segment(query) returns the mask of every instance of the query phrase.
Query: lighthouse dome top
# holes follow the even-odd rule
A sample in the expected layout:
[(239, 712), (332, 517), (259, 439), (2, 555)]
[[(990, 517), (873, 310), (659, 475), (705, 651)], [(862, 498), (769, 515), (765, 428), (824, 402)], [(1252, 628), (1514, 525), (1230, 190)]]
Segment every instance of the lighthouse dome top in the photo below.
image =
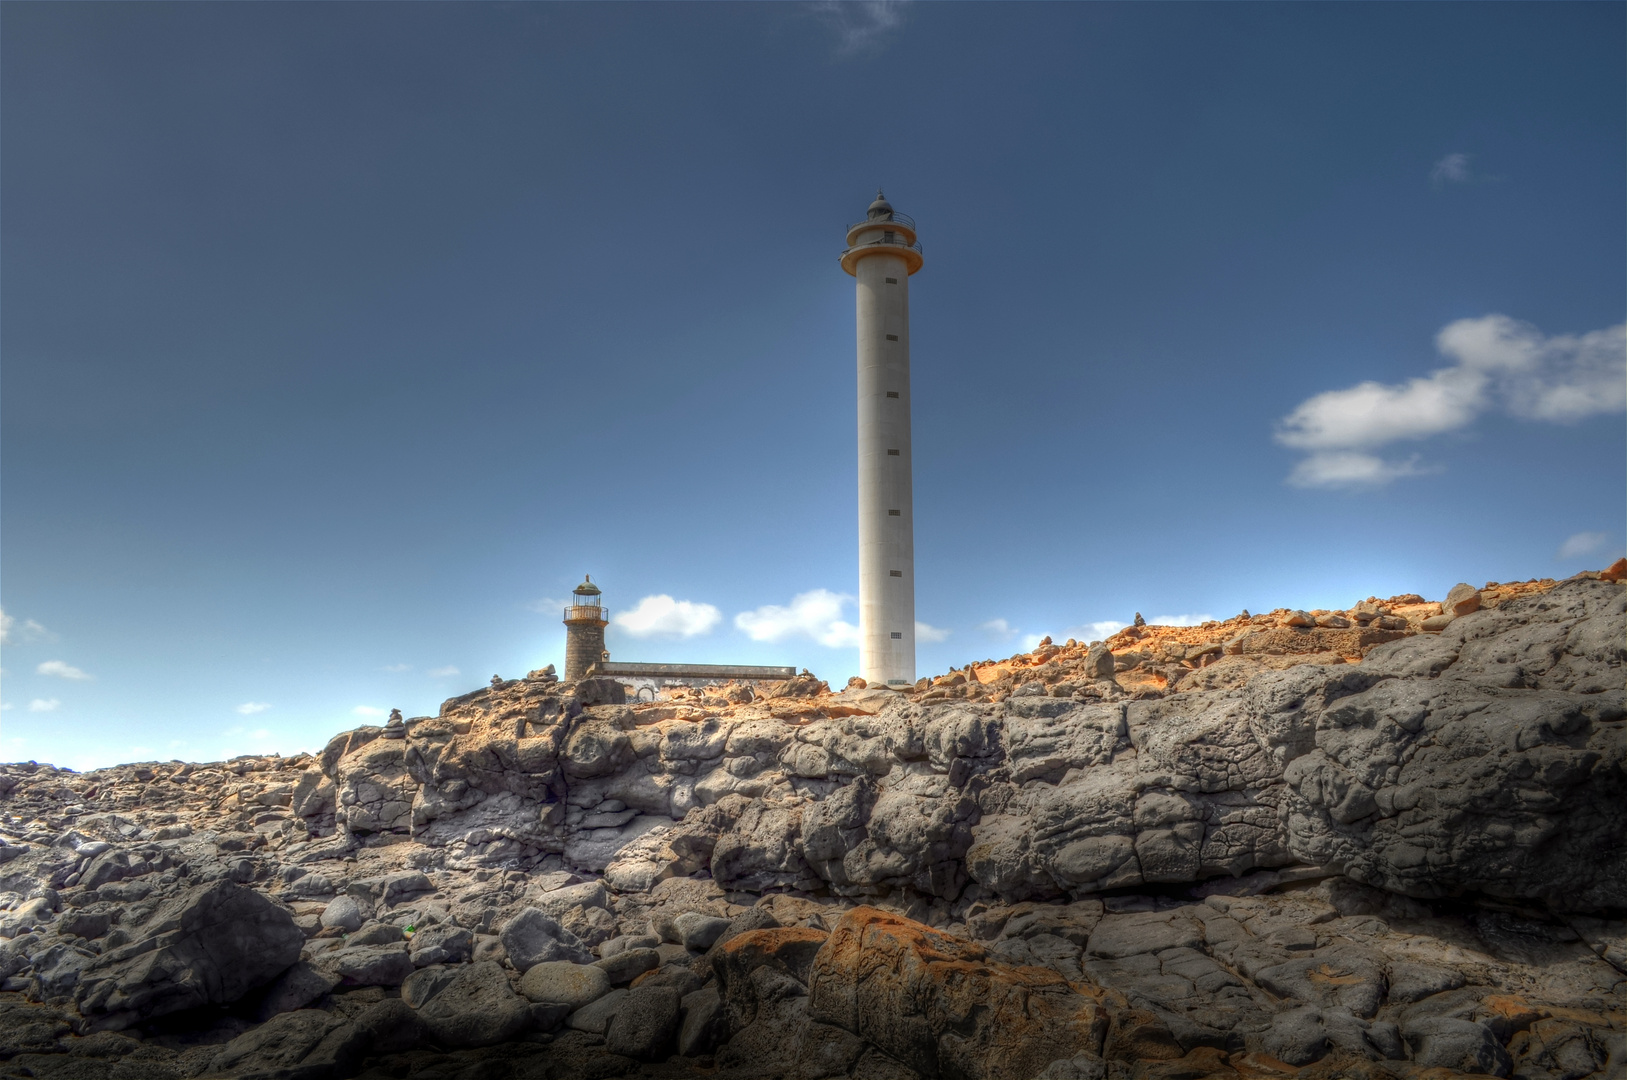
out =
[(573, 591), (577, 596), (596, 596), (601, 595), (601, 590), (591, 582), (590, 576), (586, 575), (583, 583), (577, 586)]
[(868, 220), (884, 220), (890, 218), (893, 214), (893, 207), (886, 199), (881, 189), (878, 187), (877, 198), (868, 206), (867, 216)]

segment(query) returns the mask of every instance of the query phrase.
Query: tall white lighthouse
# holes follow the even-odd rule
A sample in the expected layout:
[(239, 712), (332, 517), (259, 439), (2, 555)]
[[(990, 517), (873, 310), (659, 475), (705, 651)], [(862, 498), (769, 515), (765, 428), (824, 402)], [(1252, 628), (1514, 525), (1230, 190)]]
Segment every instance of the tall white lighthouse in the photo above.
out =
[(894, 210), (879, 190), (864, 219), (848, 228), (841, 266), (856, 279), (857, 311), (860, 674), (870, 686), (907, 686), (915, 681), (915, 608), (914, 597), (908, 279), (924, 264), (914, 220)]

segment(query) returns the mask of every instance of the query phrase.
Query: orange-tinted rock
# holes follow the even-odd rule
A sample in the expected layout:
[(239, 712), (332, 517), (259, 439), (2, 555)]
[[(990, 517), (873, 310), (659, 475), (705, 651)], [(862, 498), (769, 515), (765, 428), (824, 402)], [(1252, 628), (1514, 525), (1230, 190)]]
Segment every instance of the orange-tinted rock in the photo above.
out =
[(1615, 582), (1627, 579), (1627, 558), (1620, 558), (1599, 574), (1602, 580)]
[(725, 941), (711, 952), (710, 961), (722, 989), (730, 1027), (736, 1031), (751, 1023), (764, 999), (772, 1000), (784, 996), (788, 989), (799, 995), (802, 990), (785, 985), (792, 981), (806, 987), (815, 956), (829, 936), (823, 931), (800, 926), (747, 931)]
[(810, 981), (810, 1014), (816, 1019), (845, 1028), (927, 1076), (963, 1077), (967, 1080), (1028, 1080), (1056, 1059), (1100, 1052), (1107, 1027), (1107, 1015), (1097, 1000), (1081, 993), (1050, 969), (1012, 966), (989, 960), (983, 947), (872, 907), (859, 907), (845, 914), (815, 958)]

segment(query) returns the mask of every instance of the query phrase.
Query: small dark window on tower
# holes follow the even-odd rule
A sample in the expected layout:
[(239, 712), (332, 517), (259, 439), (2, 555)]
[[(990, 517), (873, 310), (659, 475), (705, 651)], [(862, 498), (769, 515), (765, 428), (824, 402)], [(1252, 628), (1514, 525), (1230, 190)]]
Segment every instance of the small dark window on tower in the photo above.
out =
[(895, 399), (899, 397), (899, 393), (895, 391), (886, 391), (886, 397)]
[(889, 573), (891, 577), (902, 577), (902, 571), (898, 570), (891, 570)]
[(893, 334), (886, 335), (886, 340), (895, 341), (899, 340), (898, 336)]
[(896, 284), (898, 283), (896, 278), (888, 277), (884, 279), (887, 284)]
[(890, 456), (899, 456), (901, 452), (897, 449), (888, 449), (887, 454)]
[(901, 632), (891, 632), (890, 637), (893, 639), (900, 639), (901, 641), (902, 636)]
[(901, 516), (901, 511), (897, 509), (890, 509), (888, 512), (890, 516)]

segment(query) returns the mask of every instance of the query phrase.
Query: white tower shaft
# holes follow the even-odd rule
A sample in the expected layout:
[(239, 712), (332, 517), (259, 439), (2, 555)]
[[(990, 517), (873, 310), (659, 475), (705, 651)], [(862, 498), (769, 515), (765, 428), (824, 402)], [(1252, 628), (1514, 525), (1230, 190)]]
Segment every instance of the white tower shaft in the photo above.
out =
[(858, 457), (860, 674), (870, 686), (907, 686), (915, 681), (915, 615), (910, 391), (909, 278), (923, 263), (911, 220), (894, 212), (879, 194), (867, 220), (851, 227), (842, 266), (856, 278)]
[(877, 254), (862, 259), (857, 266), (858, 463), (861, 676), (872, 685), (906, 685), (915, 682), (915, 635), (908, 294), (909, 275), (903, 257)]

